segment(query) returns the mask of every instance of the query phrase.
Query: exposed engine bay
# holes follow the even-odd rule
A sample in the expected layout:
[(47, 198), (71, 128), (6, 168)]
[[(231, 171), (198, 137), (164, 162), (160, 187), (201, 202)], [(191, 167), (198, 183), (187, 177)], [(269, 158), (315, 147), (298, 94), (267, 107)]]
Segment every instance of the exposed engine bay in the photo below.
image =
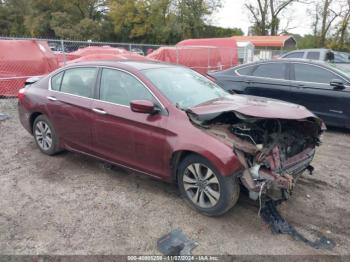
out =
[(243, 185), (248, 189), (250, 198), (256, 200), (262, 196), (267, 196), (271, 199), (276, 200), (284, 200), (288, 199), (299, 176), (307, 169), (312, 172), (313, 168), (309, 165), (313, 159), (315, 152), (315, 147), (320, 144), (319, 138), (322, 131), (322, 123), (320, 119), (316, 118), (309, 118), (301, 120), (287, 119), (259, 118), (249, 117), (233, 111), (232, 111), (213, 116), (198, 116), (189, 114), (190, 118), (194, 124), (201, 128), (206, 132), (231, 145), (236, 155), (243, 167), (240, 179)]

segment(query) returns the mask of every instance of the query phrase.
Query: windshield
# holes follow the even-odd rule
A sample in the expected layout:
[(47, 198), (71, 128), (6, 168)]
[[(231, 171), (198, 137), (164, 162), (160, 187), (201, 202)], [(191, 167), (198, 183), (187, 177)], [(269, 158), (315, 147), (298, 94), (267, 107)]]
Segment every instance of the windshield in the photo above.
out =
[(167, 67), (168, 68), (161, 68), (144, 70), (143, 72), (150, 80), (173, 104), (182, 109), (190, 108), (208, 101), (217, 99), (229, 95), (220, 87), (202, 75), (190, 69), (178, 67), (171, 68)]

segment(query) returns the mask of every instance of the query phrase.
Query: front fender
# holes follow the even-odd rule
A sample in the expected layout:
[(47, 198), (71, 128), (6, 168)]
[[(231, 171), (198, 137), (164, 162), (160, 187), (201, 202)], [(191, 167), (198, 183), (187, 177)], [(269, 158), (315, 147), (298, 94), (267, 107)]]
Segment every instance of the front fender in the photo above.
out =
[(235, 174), (242, 169), (242, 165), (235, 154), (231, 148), (223, 144), (222, 148), (227, 148), (218, 152), (215, 150), (209, 150), (204, 147), (193, 144), (185, 144), (180, 147), (176, 148), (174, 152), (175, 153), (183, 151), (188, 151), (200, 155), (210, 161), (215, 167), (222, 176), (230, 176)]

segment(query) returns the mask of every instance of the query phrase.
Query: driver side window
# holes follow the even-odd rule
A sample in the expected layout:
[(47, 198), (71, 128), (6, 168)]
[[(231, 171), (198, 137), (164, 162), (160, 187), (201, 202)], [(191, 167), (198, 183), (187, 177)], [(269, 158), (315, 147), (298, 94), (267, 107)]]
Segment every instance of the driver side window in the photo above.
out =
[(134, 77), (127, 73), (117, 70), (104, 68), (102, 71), (100, 89), (100, 100), (117, 104), (122, 105), (128, 106), (132, 100), (147, 100), (155, 102), (153, 95), (149, 92), (141, 82)]

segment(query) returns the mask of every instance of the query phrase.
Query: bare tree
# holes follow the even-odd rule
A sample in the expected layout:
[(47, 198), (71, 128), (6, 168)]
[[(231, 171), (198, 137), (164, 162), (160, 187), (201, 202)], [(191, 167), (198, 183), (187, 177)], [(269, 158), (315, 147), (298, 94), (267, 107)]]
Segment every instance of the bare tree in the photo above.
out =
[(341, 13), (341, 20), (338, 26), (336, 37), (338, 41), (338, 45), (341, 50), (344, 46), (347, 34), (349, 29), (350, 19), (350, 0), (347, 0), (346, 2), (346, 6), (345, 10)]
[[(272, 35), (276, 35), (279, 33), (281, 16), (282, 12), (286, 10), (291, 4), (297, 2), (301, 2), (301, 0), (253, 0), (253, 1), (246, 3), (245, 6), (248, 10), (253, 18), (255, 33), (261, 35), (265, 35), (269, 34)], [(289, 21), (286, 23), (289, 24)], [(286, 28), (283, 29), (286, 30)]]
[(323, 0), (323, 1), (320, 5), (321, 8), (319, 10), (320, 13), (319, 16), (321, 19), (321, 27), (319, 37), (319, 44), (322, 48), (324, 45), (325, 47), (327, 34), (328, 34), (334, 21), (337, 19), (340, 14), (338, 13), (334, 10), (333, 9), (331, 5), (333, 2), (333, 0)]
[(318, 12), (319, 6), (315, 5), (315, 9), (313, 14), (313, 11), (309, 10), (309, 15), (314, 16), (312, 26), (313, 31), (313, 35), (315, 39), (315, 45), (319, 44), (316, 41), (318, 33), (319, 21), (320, 21), (319, 14), (319, 10)]
[(254, 25), (254, 30), (256, 34), (261, 35), (267, 35), (268, 31), (268, 12), (269, 0), (254, 0), (255, 4), (251, 3), (252, 2), (246, 3), (245, 2), (245, 7), (247, 8), (251, 15), (253, 19)]
[(277, 35), (279, 31), (280, 24), (280, 20), (279, 16), (283, 10), (287, 8), (288, 6), (289, 5), (294, 2), (298, 2), (298, 0), (286, 0), (282, 1), (278, 0), (270, 0), (270, 12), (271, 16), (270, 27), (270, 31), (271, 35)]

